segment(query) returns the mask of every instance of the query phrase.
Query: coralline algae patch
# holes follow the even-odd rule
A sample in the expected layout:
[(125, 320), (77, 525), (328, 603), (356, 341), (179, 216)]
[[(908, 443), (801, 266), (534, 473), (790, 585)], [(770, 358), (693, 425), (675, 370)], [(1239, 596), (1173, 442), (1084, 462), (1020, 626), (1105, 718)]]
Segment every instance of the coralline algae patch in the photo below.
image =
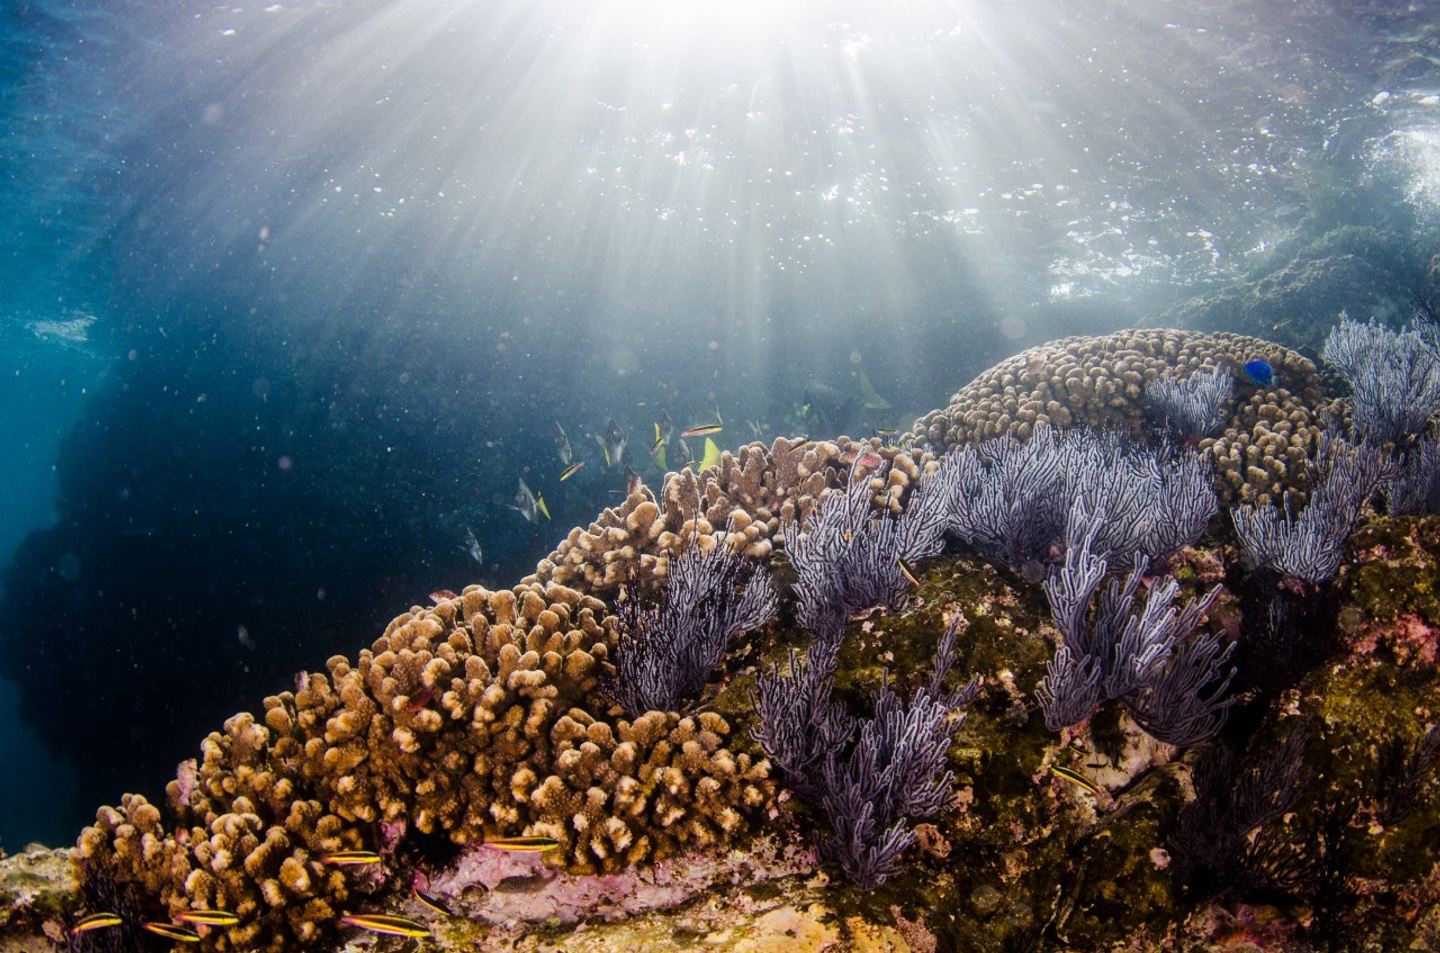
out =
[[(795, 586), (783, 524), (808, 520), (850, 477), (871, 513), (904, 514), (945, 448), (1035, 425), (1040, 415), (1020, 390), (1046, 382), (1071, 422), (1144, 432), (1143, 385), (1166, 368), (1226, 367), (1262, 353), (1287, 391), (1242, 391), (1226, 436), (1207, 445), (1223, 493), (1255, 501), (1307, 482), (1301, 471), (1325, 397), (1310, 363), (1273, 345), (1228, 335), (1125, 331), (1099, 339), (1068, 339), (1000, 365), (916, 425), (930, 449), (883, 448), (878, 441), (784, 441), (746, 447), (709, 470), (671, 475), (657, 497), (644, 488), (563, 543), (526, 582), (496, 593), (473, 587), (430, 608), (412, 607), (356, 658), (339, 657), (210, 735), (168, 788), (168, 814), (135, 795), (101, 811), (73, 854), (79, 896), (10, 903), (12, 922), (61, 937), (78, 910), (116, 909), (130, 943), (139, 923), (212, 907), (236, 912), (240, 925), (205, 931), (201, 949), (336, 948), (343, 914), (387, 912), (429, 926), (436, 949), (871, 949), (878, 950), (1113, 949), (1305, 949), (1318, 928), (1357, 948), (1438, 948), (1435, 908), (1440, 863), (1427, 845), (1439, 822), (1424, 738), (1437, 717), (1435, 556), (1440, 544), (1436, 519), (1374, 519), (1356, 534), (1338, 582), (1305, 601), (1242, 568), (1221, 527), (1151, 571), (1173, 573), (1186, 597), (1221, 585), (1203, 632), (1245, 639), (1295, 612), (1317, 627), (1281, 694), (1242, 686), (1219, 739), (1182, 750), (1155, 740), (1117, 703), (1051, 732), (1035, 695), (1062, 638), (1031, 566), (999, 567), (972, 554), (946, 554), (908, 567), (904, 605), (849, 614), (833, 675), (834, 699), (849, 712), (866, 712), (883, 683), (905, 698), (922, 689), (947, 629), (960, 633), (945, 692), (978, 678), (944, 755), (951, 795), (940, 813), (918, 825), (896, 876), (861, 890), (817, 866), (812, 846), (834, 808), (795, 796), (756, 743), (755, 676), (807, 641), (788, 602), (776, 620), (736, 640), (696, 710), (623, 716), (608, 689), (620, 633), (607, 599), (625, 585), (658, 586), (683, 548), (728, 546)], [(554, 848), (538, 854), (506, 854), (494, 842), (523, 834)], [(353, 867), (330, 862), (344, 850), (375, 858)], [(105, 949), (99, 934), (72, 938), (75, 949)], [(375, 948), (406, 948), (412, 939), (364, 939)], [(1042, 403), (1052, 424), (1067, 416)]]

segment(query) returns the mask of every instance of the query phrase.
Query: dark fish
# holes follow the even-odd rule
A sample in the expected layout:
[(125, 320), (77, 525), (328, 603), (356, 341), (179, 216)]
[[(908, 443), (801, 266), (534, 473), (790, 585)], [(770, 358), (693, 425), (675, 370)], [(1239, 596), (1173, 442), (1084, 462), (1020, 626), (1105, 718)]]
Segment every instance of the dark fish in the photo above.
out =
[(681, 432), (681, 438), (689, 438), (712, 435), (722, 432), (724, 428), (722, 423), (710, 423), (689, 428)]
[(417, 886), (412, 891), (414, 899), (429, 909), (443, 916), (450, 917), (454, 916), (454, 912), (438, 899), (421, 891)]
[(627, 467), (626, 474), (626, 488), (625, 493), (627, 498), (635, 495), (641, 493), (644, 487), (643, 481), (639, 475)]
[(431, 932), (424, 924), (408, 918), (386, 914), (353, 914), (340, 917), (340, 923), (384, 935), (420, 938), (431, 936)]
[(185, 927), (170, 923), (158, 922), (144, 922), (140, 925), (144, 930), (174, 941), (186, 943), (199, 943), (201, 938), (197, 933)]
[(119, 915), (103, 911), (89, 914), (79, 920), (69, 930), (70, 935), (76, 935), (94, 930), (108, 928), (120, 925), (123, 921)]
[(669, 456), (668, 463), (670, 469), (681, 470), (693, 460), (693, 455), (687, 443), (682, 438), (671, 442), (668, 451)]
[(847, 430), (857, 409), (858, 399), (852, 395), (848, 397), (833, 387), (820, 381), (813, 381), (804, 388), (802, 414), (813, 426), (809, 428), (834, 437)]
[(517, 510), (529, 523), (537, 524), (541, 514), (549, 520), (550, 514), (542, 495), (537, 496), (528, 486), (522, 477), (518, 482), (518, 488), (514, 498), (516, 503), (510, 508)]
[(211, 926), (233, 926), (240, 922), (239, 916), (232, 912), (221, 910), (187, 910), (176, 915), (177, 920), (187, 923)]
[(513, 852), (544, 852), (560, 848), (560, 843), (552, 838), (540, 836), (518, 836), (514, 837), (495, 838), (484, 842), (484, 846), (499, 850)]
[(561, 471), (558, 479), (562, 482), (567, 480), (574, 475), (585, 466), (584, 461), (575, 461)]
[(425, 708), (433, 700), (435, 693), (434, 688), (424, 688), (408, 699), (404, 707), (405, 711), (413, 713)]
[(1259, 387), (1269, 387), (1274, 379), (1274, 370), (1272, 365), (1264, 359), (1254, 359), (1246, 363), (1243, 367), (1243, 371), (1251, 383)]

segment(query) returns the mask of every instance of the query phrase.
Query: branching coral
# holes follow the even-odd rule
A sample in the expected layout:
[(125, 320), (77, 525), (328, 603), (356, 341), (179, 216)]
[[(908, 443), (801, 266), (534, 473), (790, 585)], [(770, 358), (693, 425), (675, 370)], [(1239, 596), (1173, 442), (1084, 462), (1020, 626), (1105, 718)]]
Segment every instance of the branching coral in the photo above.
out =
[(721, 663), (731, 636), (763, 625), (775, 612), (779, 599), (766, 570), (758, 568), (728, 546), (724, 537), (707, 551), (698, 545), (671, 562), (662, 600), (648, 604), (631, 588), (617, 603), (621, 628), (615, 652), (616, 675), (610, 692), (632, 718), (649, 711), (677, 711), (697, 697), (711, 672)]
[(1344, 553), (1343, 545), (1357, 523), (1362, 508), (1383, 482), (1394, 474), (1391, 462), (1380, 450), (1368, 444), (1350, 445), (1336, 438), (1323, 441), (1313, 466), (1316, 475), (1310, 501), (1298, 516), (1292, 511), (1288, 494), (1282, 508), (1241, 505), (1230, 512), (1246, 563), (1317, 585), (1330, 580), (1337, 572)]
[(945, 529), (944, 495), (928, 490), (900, 517), (872, 508), (873, 482), (884, 484), (883, 469), (873, 477), (866, 465), (880, 466), (878, 455), (871, 462), (862, 456), (853, 463), (844, 492), (833, 492), (824, 499), (804, 529), (794, 522), (785, 524), (785, 548), (798, 577), (795, 585), (798, 619), (802, 627), (822, 641), (837, 640), (846, 620), (859, 611), (875, 607), (894, 608), (902, 599), (908, 584), (900, 562), (938, 553)]
[[(1182, 747), (1215, 735), (1232, 701), (1224, 696), (1234, 672), (1224, 670), (1233, 649), (1214, 634), (1195, 631), (1219, 592), (1217, 588), (1175, 610), (1178, 584), (1169, 576), (1153, 583), (1142, 606), (1137, 599), (1148, 562), (1139, 556), (1127, 576), (1100, 590), (1108, 569), (1105, 560), (1090, 550), (1103, 522), (1076, 504), (1074, 522), (1089, 527), (1067, 552), (1064, 566), (1046, 581), (1045, 589), (1062, 642), (1037, 691), (1048, 729), (1058, 730), (1086, 719), (1099, 704), (1118, 700), (1145, 730), (1158, 739)], [(1100, 598), (1090, 619), (1090, 606), (1098, 591)]]
[(985, 555), (1019, 566), (1050, 560), (1075, 534), (1067, 525), (1073, 502), (1101, 518), (1102, 530), (1090, 543), (1095, 552), (1120, 565), (1139, 552), (1158, 561), (1197, 539), (1217, 507), (1207, 462), (1197, 453), (1172, 453), (1124, 444), (1115, 434), (1105, 435), (1083, 430), (1059, 432), (1041, 423), (1024, 444), (1008, 436), (944, 455), (933, 479), (949, 494), (949, 531)]
[(1262, 503), (1277, 499), (1285, 489), (1303, 489), (1306, 459), (1319, 434), (1319, 415), (1329, 406), (1315, 366), (1298, 353), (1261, 339), (1234, 334), (1136, 328), (1098, 337), (1071, 337), (1029, 349), (990, 368), (952, 396), (948, 407), (919, 418), (913, 428), (917, 443), (938, 453), (1008, 434), (1023, 442), (1043, 423), (1062, 429), (1078, 428), (1117, 431), (1139, 438), (1145, 434), (1150, 411), (1144, 388), (1158, 380), (1214, 370), (1237, 371), (1252, 359), (1265, 359), (1275, 370), (1273, 385), (1254, 389), (1241, 381), (1220, 433), (1200, 440), (1197, 449), (1213, 459), (1221, 500)]
[(1350, 386), (1353, 406), (1352, 425), (1356, 439), (1381, 444), (1396, 443), (1423, 430), (1430, 417), (1440, 410), (1440, 338), (1433, 325), (1419, 324), (1395, 332), (1372, 320), (1367, 324), (1343, 319), (1329, 334), (1321, 356)]
[(238, 714), (204, 742), (202, 763), (188, 766), (168, 790), (180, 829), (165, 832), (157, 809), (136, 798), (103, 810), (81, 838), (82, 857), (107, 858), (112, 876), (176, 912), (188, 906), (234, 909), (243, 923), (224, 932), (223, 948), (280, 950), (311, 941), (330, 926), (351, 892), (378, 886), (385, 878), (364, 879), (321, 863), (320, 853), (343, 849), (389, 847), (375, 841), (377, 828), (442, 835), (458, 844), (477, 844), (493, 836), (527, 833), (554, 837), (572, 870), (609, 870), (697, 845), (721, 844), (735, 835), (772, 797), (767, 765), (723, 746), (730, 726), (715, 712), (690, 719), (663, 712), (611, 723), (586, 710), (597, 690), (616, 634), (601, 602), (555, 584), (491, 592), (472, 586), (459, 597), (401, 615), (359, 659), (331, 658), (328, 675), (303, 674), (294, 691), (266, 699), (264, 719)]
[(1418, 442), (1406, 452), (1398, 467), (1396, 475), (1384, 486), (1388, 512), (1392, 515), (1415, 515), (1440, 513), (1440, 434), (1433, 434)]
[(1183, 378), (1167, 376), (1147, 384), (1145, 392), (1147, 400), (1163, 419), (1172, 436), (1180, 441), (1213, 437), (1220, 431), (1229, 415), (1229, 403), (1233, 394), (1234, 375), (1225, 367), (1196, 371)]

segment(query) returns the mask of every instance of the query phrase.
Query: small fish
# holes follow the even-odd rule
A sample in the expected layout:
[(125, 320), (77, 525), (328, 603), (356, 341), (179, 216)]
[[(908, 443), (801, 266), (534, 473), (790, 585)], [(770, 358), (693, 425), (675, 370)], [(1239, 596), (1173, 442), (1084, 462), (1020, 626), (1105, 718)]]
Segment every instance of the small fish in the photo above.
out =
[(788, 448), (787, 452), (793, 452), (803, 450), (815, 443), (815, 439), (813, 438), (806, 437), (799, 440), (801, 441), (793, 445)]
[(919, 588), (921, 584), (920, 580), (917, 575), (904, 559), (897, 559), (898, 567), (908, 582), (915, 588)]
[(612, 417), (607, 422), (605, 433), (603, 437), (599, 436), (595, 438), (601, 447), (607, 468), (614, 468), (622, 463), (627, 440), (626, 433)]
[(435, 696), (435, 690), (432, 688), (424, 688), (408, 699), (404, 707), (405, 711), (412, 713), (416, 712), (428, 706)]
[(186, 923), (213, 926), (233, 926), (240, 922), (239, 916), (232, 912), (221, 910), (187, 910), (176, 915), (176, 919)]
[(878, 394), (863, 369), (858, 371), (858, 380), (864, 401), (863, 406), (868, 409), (882, 410), (891, 408), (890, 402)]
[(77, 935), (94, 930), (118, 926), (123, 922), (122, 918), (116, 914), (102, 911), (89, 914), (77, 921), (68, 932), (72, 935)]
[(454, 917), (454, 912), (438, 899), (422, 891), (418, 887), (414, 887), (411, 892), (415, 900), (434, 912), (447, 917)]
[(693, 459), (693, 455), (686, 441), (677, 438), (670, 446), (670, 467), (676, 470), (683, 470)]
[(627, 467), (626, 476), (626, 496), (627, 498), (641, 493), (644, 488), (643, 481), (639, 475)]
[(563, 469), (559, 476), (559, 481), (564, 482), (581, 470), (585, 465), (585, 461), (575, 461)]
[(377, 852), (361, 850), (345, 850), (325, 853), (319, 856), (322, 864), (340, 866), (377, 864), (383, 860)]
[(567, 467), (571, 464), (573, 457), (573, 451), (567, 435), (560, 423), (556, 421), (554, 425), (554, 441), (562, 467)]
[(536, 524), (542, 514), (546, 519), (551, 519), (548, 507), (545, 503), (542, 496), (537, 496), (528, 486), (522, 477), (518, 482), (518, 488), (514, 498), (515, 502), (511, 508), (517, 511), (530, 523)]
[(144, 930), (174, 941), (186, 943), (198, 943), (201, 939), (197, 933), (185, 927), (170, 923), (158, 922), (144, 922), (140, 925)]
[(681, 432), (681, 437), (686, 439), (696, 437), (717, 434), (723, 431), (724, 427), (722, 423), (710, 423), (689, 428)]
[(1256, 386), (1269, 388), (1274, 379), (1274, 370), (1272, 365), (1264, 359), (1253, 359), (1244, 364), (1243, 371), (1250, 382)]
[(344, 925), (354, 927), (383, 935), (422, 938), (431, 936), (431, 932), (420, 922), (400, 916), (385, 914), (351, 914), (340, 917), (340, 922)]
[(491, 839), (484, 842), (484, 846), (498, 850), (514, 852), (544, 852), (560, 848), (560, 843), (552, 838), (540, 836), (517, 836)]
[(698, 471), (703, 471), (719, 465), (720, 461), (720, 452), (718, 447), (711, 438), (706, 437), (704, 444), (704, 454), (698, 466)]
[(1094, 784), (1074, 770), (1061, 766), (1056, 765), (1051, 768), (1052, 772), (1058, 777), (1069, 782), (1093, 795), (1099, 795), (1099, 788)]
[(447, 589), (439, 589), (429, 593), (429, 598), (437, 604), (444, 601), (452, 600), (457, 598), (456, 594), (453, 590)]
[(667, 436), (659, 432), (659, 428), (657, 423), (656, 428), (656, 436), (650, 450), (652, 457), (665, 447), (667, 440)]
[(875, 435), (884, 438), (892, 438), (898, 436), (898, 430), (893, 428), (887, 428), (877, 427), (874, 431)]
[(459, 546), (460, 550), (470, 556), (477, 565), (483, 563), (483, 554), (481, 546), (470, 527), (466, 526), (466, 540)]

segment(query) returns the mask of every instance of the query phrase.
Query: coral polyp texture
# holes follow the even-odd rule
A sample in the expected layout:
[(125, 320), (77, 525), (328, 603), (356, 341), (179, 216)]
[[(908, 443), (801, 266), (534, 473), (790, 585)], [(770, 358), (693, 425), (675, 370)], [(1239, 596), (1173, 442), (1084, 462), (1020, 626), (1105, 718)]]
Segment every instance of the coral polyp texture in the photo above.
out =
[[(197, 928), (201, 950), (336, 949), (356, 913), (407, 917), (440, 950), (689, 950), (701, 932), (731, 949), (1002, 950), (1440, 949), (1440, 634), (1440, 517), (1375, 516), (1369, 497), (1389, 478), (1389, 498), (1429, 496), (1429, 475), (1396, 478), (1396, 452), (1426, 464), (1427, 445), (1343, 445), (1320, 432), (1343, 423), (1310, 362), (1276, 345), (1232, 335), (1142, 330), (1055, 342), (1000, 364), (916, 426), (923, 450), (845, 439), (750, 444), (701, 472), (670, 473), (656, 496), (643, 487), (567, 539), (514, 589), (474, 588), (402, 614), (354, 658), (339, 656), (207, 737), (157, 805), (135, 794), (100, 810), (71, 855), (76, 883), (7, 900), (5, 922), (84, 950), (137, 947), (143, 923), (174, 922), (197, 910), (229, 910), (238, 922)], [(1204, 404), (1222, 407), (1216, 435), (1178, 437), (1176, 409), (1157, 416), (1145, 386), (1208, 371)], [(1286, 491), (1296, 512), (1330, 515), (1316, 533), (1281, 514)], [(119, 923), (66, 937), (80, 914), (100, 911)], [(1274, 370), (1268, 389), (1251, 383), (1244, 366), (1262, 359)], [(1275, 553), (1316, 551), (1295, 565)], [(1217, 492), (1235, 516), (1216, 519)]]
[(687, 718), (659, 711), (611, 721), (604, 706), (590, 712), (614, 639), (614, 621), (600, 601), (552, 583), (491, 592), (473, 586), (455, 599), (399, 616), (358, 659), (331, 658), (328, 674), (302, 673), (294, 690), (266, 699), (263, 718), (238, 714), (202, 743), (202, 760), (185, 764), (167, 792), (176, 823), (167, 830), (156, 807), (130, 795), (118, 809), (104, 808), (79, 840), (82, 870), (133, 890), (170, 915), (192, 908), (228, 909), (242, 918), (216, 948), (277, 950), (316, 939), (355, 896), (384, 888), (384, 862), (352, 868), (327, 864), (326, 854), (359, 848), (389, 854), (411, 831), (467, 846), (519, 834), (552, 838), (559, 858), (574, 872), (612, 870), (697, 847), (715, 848), (731, 840), (775, 795), (766, 764), (724, 746), (730, 725), (714, 711)]
[(554, 581), (600, 595), (616, 591), (632, 571), (664, 577), (671, 561), (694, 536), (708, 547), (724, 535), (727, 544), (752, 559), (767, 559), (779, 544), (782, 524), (806, 518), (826, 491), (845, 484), (852, 465), (859, 459), (869, 472), (884, 468), (884, 478), (873, 489), (874, 501), (898, 514), (909, 489), (919, 476), (921, 460), (907, 451), (881, 445), (881, 440), (810, 440), (779, 437), (768, 446), (751, 442), (733, 453), (722, 451), (719, 465), (696, 473), (688, 468), (666, 476), (659, 498), (642, 486), (618, 506), (606, 509), (588, 528), (573, 528), (557, 549), (544, 558), (526, 582)]
[[(1223, 418), (1216, 435), (1198, 438), (1198, 446), (1213, 458), (1223, 502), (1271, 503), (1287, 488), (1304, 488), (1304, 467), (1321, 430), (1320, 412), (1330, 407), (1317, 369), (1309, 359), (1278, 344), (1243, 335), (1160, 329), (1133, 329), (1102, 336), (1066, 338), (1029, 349), (990, 368), (952, 396), (948, 406), (917, 419), (913, 429), (916, 440), (943, 451), (1010, 433), (1025, 441), (1042, 421), (1060, 429), (1083, 427), (1140, 435), (1152, 424), (1164, 425), (1164, 414), (1155, 410), (1146, 390), (1169, 380), (1183, 385), (1192, 374), (1229, 371), (1235, 386), (1219, 413)], [(1273, 380), (1265, 387), (1250, 383), (1241, 370), (1253, 360), (1265, 360), (1273, 369)]]

